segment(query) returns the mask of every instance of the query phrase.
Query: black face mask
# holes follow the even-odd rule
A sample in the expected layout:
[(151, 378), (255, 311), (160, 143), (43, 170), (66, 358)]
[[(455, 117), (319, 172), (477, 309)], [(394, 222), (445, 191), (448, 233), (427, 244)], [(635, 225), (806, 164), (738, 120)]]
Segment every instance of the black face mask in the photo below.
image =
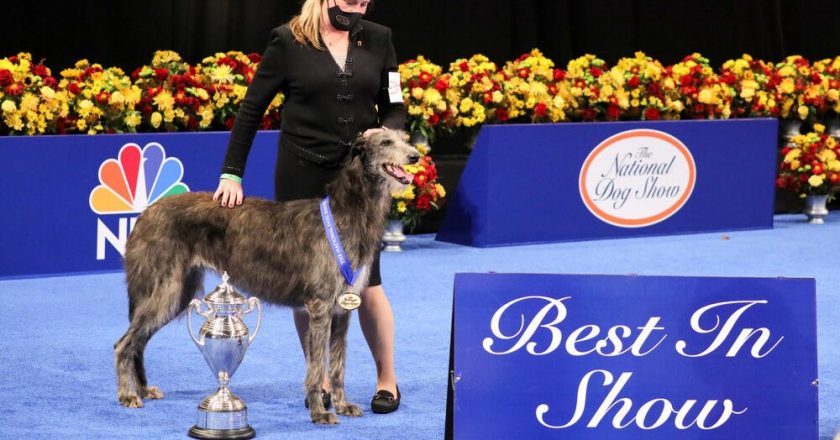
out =
[(342, 31), (350, 31), (357, 25), (363, 14), (359, 13), (342, 11), (335, 2), (335, 6), (329, 7), (328, 10), (328, 16), (333, 27)]

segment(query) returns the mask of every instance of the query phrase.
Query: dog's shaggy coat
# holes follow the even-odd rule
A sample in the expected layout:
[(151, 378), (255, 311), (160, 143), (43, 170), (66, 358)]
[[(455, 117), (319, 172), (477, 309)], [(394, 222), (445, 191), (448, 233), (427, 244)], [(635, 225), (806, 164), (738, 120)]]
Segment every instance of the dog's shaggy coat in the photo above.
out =
[[(359, 407), (346, 401), (343, 382), (349, 313), (336, 305), (337, 297), (348, 290), (325, 235), (317, 199), (279, 202), (250, 198), (234, 209), (223, 207), (208, 193), (187, 193), (162, 199), (151, 206), (139, 217), (127, 243), (125, 259), (129, 305), (130, 324), (126, 333), (115, 345), (115, 355), (118, 401), (125, 407), (143, 407), (143, 399), (159, 399), (164, 395), (159, 389), (147, 384), (143, 355), (146, 345), (155, 332), (185, 310), (189, 303), (202, 289), (203, 272), (205, 268), (228, 272), (232, 284), (270, 303), (295, 307), (305, 307), (309, 314), (309, 330), (306, 341), (307, 371), (304, 385), (313, 423), (338, 423), (337, 416), (325, 410), (320, 393), (326, 362), (326, 345), (329, 340), (330, 360), (329, 376), (336, 414), (361, 416)], [(418, 161), (419, 153), (406, 143), (404, 132), (385, 130), (370, 135), (355, 158), (351, 158), (327, 189), (336, 226), (353, 268), (370, 265), (380, 244), (392, 192), (403, 189), (412, 178), (401, 167)], [(368, 273), (365, 269), (352, 289), (358, 293), (366, 286)]]

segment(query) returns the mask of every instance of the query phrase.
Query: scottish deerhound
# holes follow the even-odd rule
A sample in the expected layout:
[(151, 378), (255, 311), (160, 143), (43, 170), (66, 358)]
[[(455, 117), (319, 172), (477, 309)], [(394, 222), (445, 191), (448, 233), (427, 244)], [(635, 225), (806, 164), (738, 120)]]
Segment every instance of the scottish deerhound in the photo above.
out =
[[(347, 402), (344, 390), (344, 371), (349, 312), (336, 305), (337, 297), (348, 290), (325, 235), (317, 199), (276, 202), (249, 197), (236, 209), (222, 208), (209, 193), (187, 193), (163, 199), (152, 205), (139, 217), (127, 243), (125, 259), (130, 324), (126, 333), (115, 345), (118, 401), (121, 405), (135, 408), (143, 406), (143, 399), (159, 399), (164, 395), (158, 388), (147, 385), (143, 355), (146, 345), (155, 332), (185, 310), (191, 300), (201, 290), (204, 268), (228, 272), (232, 284), (273, 304), (306, 308), (310, 317), (306, 352), (307, 370), (304, 385), (313, 423), (338, 424), (338, 416), (325, 410), (321, 397), (321, 384), (326, 363), (326, 344), (329, 339), (330, 361), (329, 375), (336, 414), (359, 416), (363, 413), (358, 406)], [(401, 166), (418, 162), (419, 153), (407, 143), (403, 131), (385, 130), (370, 135), (327, 188), (335, 223), (352, 267), (369, 267), (380, 244), (391, 193), (405, 188), (412, 178)], [(358, 292), (367, 285), (368, 271), (364, 269), (351, 290)]]

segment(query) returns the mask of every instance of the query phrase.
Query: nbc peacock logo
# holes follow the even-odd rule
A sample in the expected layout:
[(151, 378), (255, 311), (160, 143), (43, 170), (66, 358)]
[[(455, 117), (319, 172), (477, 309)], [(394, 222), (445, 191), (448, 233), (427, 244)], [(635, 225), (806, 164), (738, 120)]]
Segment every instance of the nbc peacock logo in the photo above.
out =
[(109, 243), (123, 256), (128, 236), (135, 223), (137, 214), (156, 201), (167, 196), (189, 192), (189, 187), (181, 181), (184, 174), (183, 162), (174, 157), (166, 157), (165, 149), (158, 143), (150, 143), (141, 149), (137, 144), (129, 143), (121, 148), (116, 159), (112, 158), (106, 160), (100, 165), (98, 173), (100, 184), (91, 191), (89, 199), (90, 208), (94, 213), (102, 215), (135, 215), (131, 217), (121, 217), (116, 220), (117, 230), (116, 234), (99, 217), (97, 229), (97, 260), (105, 260), (105, 242)]

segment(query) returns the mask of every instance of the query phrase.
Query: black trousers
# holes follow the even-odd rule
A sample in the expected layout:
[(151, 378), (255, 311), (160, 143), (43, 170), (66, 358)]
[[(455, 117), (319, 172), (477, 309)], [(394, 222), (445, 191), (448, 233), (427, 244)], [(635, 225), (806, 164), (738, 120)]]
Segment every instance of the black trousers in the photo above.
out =
[[(281, 138), (275, 171), (275, 200), (280, 201), (287, 201), (311, 198), (321, 199), (326, 196), (326, 185), (336, 178), (340, 168), (334, 167), (325, 167), (300, 157), (283, 142)], [(378, 251), (370, 268), (369, 286), (377, 286), (382, 284), (380, 269), (380, 255)]]

